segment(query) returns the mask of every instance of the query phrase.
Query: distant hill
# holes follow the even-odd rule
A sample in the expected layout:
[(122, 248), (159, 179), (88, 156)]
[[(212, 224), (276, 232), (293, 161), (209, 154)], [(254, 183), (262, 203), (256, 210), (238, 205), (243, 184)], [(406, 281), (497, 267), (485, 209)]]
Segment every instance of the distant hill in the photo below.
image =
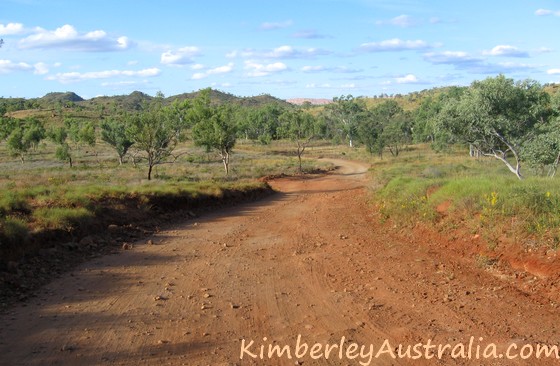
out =
[(333, 102), (332, 99), (327, 99), (307, 98), (295, 98), (286, 100), (289, 103), (297, 105), (302, 105), (307, 102), (311, 104), (312, 105), (324, 105), (329, 104)]
[(110, 96), (111, 97), (106, 96), (96, 97), (91, 99), (87, 101), (87, 104), (96, 105), (105, 105), (106, 107), (110, 107), (114, 106), (128, 111), (136, 111), (141, 109), (143, 105), (150, 102), (154, 98), (139, 91), (135, 91), (128, 95)]
[[(211, 103), (218, 104), (234, 103), (239, 105), (251, 107), (257, 107), (261, 105), (274, 103), (286, 106), (291, 105), (286, 101), (267, 94), (262, 94), (258, 96), (246, 97), (239, 97), (232, 94), (213, 89), (212, 88), (210, 95)], [(167, 98), (166, 101), (170, 103), (176, 100), (180, 100), (193, 99), (197, 97), (200, 91), (197, 92), (185, 93)]]
[(43, 104), (52, 104), (70, 102), (81, 102), (85, 100), (74, 92), (51, 92), (42, 97), (43, 98), (38, 98), (38, 101)]

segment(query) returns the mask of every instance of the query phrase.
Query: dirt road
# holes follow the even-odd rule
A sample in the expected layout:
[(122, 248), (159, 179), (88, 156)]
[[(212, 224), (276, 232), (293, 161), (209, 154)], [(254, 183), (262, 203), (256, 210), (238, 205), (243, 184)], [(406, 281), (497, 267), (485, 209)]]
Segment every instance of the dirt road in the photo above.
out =
[[(366, 165), (335, 160), (340, 167), (334, 173), (312, 179), (283, 178), (270, 183), (281, 192), (260, 202), (240, 206), (165, 230), (150, 239), (154, 244), (136, 243), (132, 249), (97, 259), (83, 265), (40, 290), (38, 295), (0, 318), (0, 365), (366, 365), (428, 364), (433, 365), (475, 365), (559, 364), (557, 359), (506, 359), (505, 350), (512, 345), (510, 356), (519, 355), (521, 347), (526, 344), (524, 357), (536, 343), (559, 345), (560, 314), (556, 304), (547, 297), (523, 291), (514, 278), (477, 265), (458, 250), (436, 240), (433, 232), (418, 230), (400, 234), (380, 222), (368, 201)], [(450, 344), (440, 358), (426, 358), (438, 351), (425, 345), (429, 342), (438, 345)], [(406, 346), (422, 345), (401, 358), (396, 358), (399, 344)], [(483, 359), (483, 351), (491, 352), (493, 343), (496, 347), (496, 359)], [(269, 355), (269, 345), (285, 348), (281, 358), (276, 351)]]

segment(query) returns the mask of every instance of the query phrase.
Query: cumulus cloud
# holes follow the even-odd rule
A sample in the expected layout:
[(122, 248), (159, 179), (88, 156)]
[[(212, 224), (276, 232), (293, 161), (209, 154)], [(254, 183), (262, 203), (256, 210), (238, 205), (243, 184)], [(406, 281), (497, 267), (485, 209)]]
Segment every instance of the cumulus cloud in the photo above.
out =
[(403, 40), (396, 38), (393, 39), (385, 40), (380, 42), (376, 42), (364, 43), (360, 45), (360, 49), (364, 51), (371, 52), (381, 52), (396, 51), (419, 50), (424, 50), (434, 48), (426, 42), (422, 40)]
[(491, 49), (492, 50), (483, 51), (484, 56), (485, 55), (494, 56), (499, 56), (520, 57), (529, 57), (528, 53), (520, 50), (516, 47), (508, 45), (498, 45)]
[(18, 71), (33, 71), (34, 74), (39, 75), (44, 75), (48, 73), (49, 69), (48, 65), (42, 62), (35, 63), (34, 65), (29, 64), (25, 62), (16, 62), (9, 60), (0, 60), (0, 74), (5, 74)]
[(79, 72), (58, 73), (54, 75), (47, 77), (47, 80), (54, 80), (63, 83), (69, 83), (90, 80), (123, 77), (151, 77), (158, 76), (161, 72), (161, 70), (157, 68), (149, 68), (135, 71), (131, 70), (111, 70), (81, 73)]
[(551, 69), (547, 70), (547, 74), (551, 75), (555, 75), (560, 74), (560, 68), (554, 68), (556, 69)]
[(436, 64), (470, 64), (479, 62), (483, 61), (481, 59), (470, 56), (467, 52), (459, 51), (444, 51), (442, 52), (432, 52), (424, 54), (424, 59), (429, 62)]
[(323, 49), (315, 48), (298, 49), (288, 45), (284, 45), (276, 48), (271, 51), (265, 53), (263, 56), (269, 58), (300, 58), (313, 57), (321, 55), (327, 55), (331, 53)]
[(291, 20), (285, 20), (287, 21), (277, 22), (265, 22), (261, 24), (259, 28), (262, 30), (273, 30), (286, 28), (290, 27), (293, 23), (293, 21)]
[(248, 70), (247, 75), (251, 77), (260, 77), (269, 75), (273, 73), (276, 73), (284, 71), (288, 69), (287, 65), (281, 62), (266, 64), (257, 63), (253, 61), (245, 61), (245, 69)]
[(306, 73), (323, 72), (327, 71), (331, 72), (342, 73), (355, 73), (363, 71), (364, 70), (359, 69), (355, 69), (349, 68), (345, 66), (337, 67), (330, 67), (319, 65), (308, 65), (303, 67), (302, 66), (301, 71)]
[(555, 11), (547, 9), (542, 9), (542, 8), (535, 11), (535, 15), (540, 16), (550, 16), (548, 15), (560, 16), (560, 11)]
[(481, 58), (474, 57), (463, 51), (443, 51), (445, 52), (433, 53), (428, 53), (423, 56), (425, 60), (434, 64), (446, 64), (454, 66), (457, 70), (465, 70), (472, 73), (485, 74), (492, 74), (522, 71), (535, 68), (533, 65), (510, 62), (490, 63)]
[(401, 27), (405, 28), (414, 26), (418, 24), (418, 22), (416, 21), (411, 17), (409, 15), (403, 14), (388, 20), (381, 20), (376, 22), (377, 25), (392, 25)]
[(229, 73), (233, 71), (234, 65), (233, 63), (228, 63), (227, 65), (221, 66), (204, 71), (206, 72), (201, 72), (193, 74), (191, 78), (194, 80), (198, 80), (203, 79), (211, 75), (224, 74)]
[(0, 24), (0, 36), (11, 35), (15, 35), (24, 33), (25, 31), (23, 24), (19, 23), (9, 23), (5, 25), (4, 24)]
[(398, 77), (394, 80), (399, 84), (415, 84), (419, 83), (419, 79), (413, 74), (408, 74), (407, 75), (400, 77)]
[(116, 90), (120, 90), (122, 87), (135, 88), (147, 85), (151, 83), (147, 80), (141, 80), (139, 81), (125, 81), (109, 82), (105, 82), (101, 83), (101, 86), (106, 87), (108, 87)]
[(22, 49), (46, 49), (50, 48), (91, 52), (107, 52), (125, 50), (131, 47), (132, 43), (127, 37), (123, 36), (115, 38), (109, 35), (103, 30), (97, 30), (85, 33), (80, 33), (71, 25), (67, 24), (52, 31), (39, 28), (35, 29), (34, 33), (20, 40), (18, 46)]
[(268, 50), (255, 50), (253, 49), (237, 50), (232, 51), (226, 54), (226, 58), (234, 58), (238, 57), (256, 59), (256, 58), (277, 59), (313, 58), (318, 56), (329, 55), (333, 52), (320, 48), (298, 48), (288, 45), (284, 45)]
[(5, 74), (17, 71), (25, 71), (32, 70), (33, 68), (34, 67), (24, 62), (15, 62), (10, 60), (0, 59), (0, 74)]
[(193, 46), (188, 46), (174, 50), (169, 50), (161, 54), (160, 62), (165, 65), (176, 66), (181, 66), (194, 63), (193, 58), (200, 54), (200, 48)]
[(41, 62), (34, 64), (34, 74), (39, 75), (44, 75), (48, 73), (49, 71), (48, 65), (42, 62)]

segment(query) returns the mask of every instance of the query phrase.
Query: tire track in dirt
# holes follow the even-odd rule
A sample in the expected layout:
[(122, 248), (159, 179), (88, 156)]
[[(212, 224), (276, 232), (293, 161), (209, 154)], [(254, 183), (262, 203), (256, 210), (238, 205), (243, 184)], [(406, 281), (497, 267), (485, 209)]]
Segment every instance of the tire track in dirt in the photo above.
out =
[[(432, 236), (419, 235), (417, 231), (399, 233), (379, 223), (377, 214), (367, 202), (367, 166), (361, 163), (333, 160), (340, 168), (330, 174), (308, 178), (284, 178), (270, 182), (279, 193), (256, 203), (246, 204), (162, 231), (150, 239), (154, 244), (135, 243), (132, 250), (100, 258), (85, 264), (45, 287), (33, 298), (0, 317), (0, 364), (5, 365), (306, 365), (357, 365), (368, 360), (333, 356), (314, 360), (308, 355), (300, 360), (275, 357), (262, 359), (239, 358), (243, 340), (255, 342), (251, 352), (258, 353), (260, 345), (294, 345), (299, 334), (306, 343), (338, 344), (344, 336), (346, 348), (352, 341), (362, 345), (373, 344), (376, 353), (386, 338), (393, 345), (425, 342), (430, 338), (435, 343), (467, 342), (470, 336), (481, 337), (506, 347), (510, 342), (558, 344), (558, 312), (541, 298), (521, 292), (509, 282), (473, 265), (471, 259), (449, 251)], [(471, 364), (504, 365), (527, 364), (527, 361), (442, 359), (421, 360), (393, 359), (386, 354), (371, 361), (370, 365), (467, 365)], [(539, 364), (557, 364), (557, 361), (545, 360)]]

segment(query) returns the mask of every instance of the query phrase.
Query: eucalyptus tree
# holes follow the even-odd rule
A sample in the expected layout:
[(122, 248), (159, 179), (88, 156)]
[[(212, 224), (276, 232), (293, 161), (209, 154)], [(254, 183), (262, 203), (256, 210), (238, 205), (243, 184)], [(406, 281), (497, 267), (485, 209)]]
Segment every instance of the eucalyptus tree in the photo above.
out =
[(238, 126), (236, 116), (236, 108), (231, 104), (219, 106), (210, 106), (209, 103), (203, 103), (198, 105), (205, 110), (198, 111), (198, 116), (204, 116), (198, 119), (192, 130), (192, 135), (195, 145), (205, 147), (208, 152), (213, 150), (217, 151), (222, 161), (226, 175), (229, 175), (231, 154), (236, 142)]
[(184, 129), (184, 125), (180, 119), (168, 109), (163, 108), (160, 103), (156, 103), (146, 110), (132, 115), (128, 129), (128, 137), (138, 151), (142, 154), (140, 158), (147, 162), (148, 168), (147, 179), (151, 180), (154, 166), (164, 163), (172, 154), (178, 143), (182, 138), (182, 133)]
[(101, 139), (113, 148), (117, 154), (119, 163), (119, 165), (122, 165), (125, 156), (134, 143), (127, 130), (130, 124), (130, 116), (125, 115), (123, 116), (113, 117), (102, 122), (101, 127)]
[(451, 138), (458, 142), (470, 144), (483, 155), (492, 157), (504, 163), (508, 169), (520, 179), (523, 177), (521, 171), (522, 159), (521, 154), (522, 142), (531, 138), (539, 125), (545, 124), (550, 113), (549, 104), (549, 97), (540, 84), (532, 80), (525, 80), (516, 82), (502, 75), (492, 78), (473, 82), (458, 101), (450, 100), (442, 109), (438, 126)]
[(305, 112), (301, 109), (296, 109), (292, 110), (286, 110), (280, 117), (281, 127), (280, 131), (282, 137), (289, 139), (295, 143), (296, 147), (296, 154), (298, 158), (299, 165), (298, 169), (301, 174), (302, 170), (302, 156), (306, 149), (314, 138), (317, 136), (317, 132), (320, 128), (317, 124), (317, 119), (309, 113)]
[(354, 97), (351, 95), (350, 95), (333, 98), (333, 103), (329, 104), (324, 108), (329, 118), (331, 118), (338, 126), (338, 127), (348, 141), (349, 147), (354, 147), (354, 143), (357, 136), (358, 127), (360, 121), (359, 116), (363, 113), (366, 108), (365, 104), (362, 99)]

